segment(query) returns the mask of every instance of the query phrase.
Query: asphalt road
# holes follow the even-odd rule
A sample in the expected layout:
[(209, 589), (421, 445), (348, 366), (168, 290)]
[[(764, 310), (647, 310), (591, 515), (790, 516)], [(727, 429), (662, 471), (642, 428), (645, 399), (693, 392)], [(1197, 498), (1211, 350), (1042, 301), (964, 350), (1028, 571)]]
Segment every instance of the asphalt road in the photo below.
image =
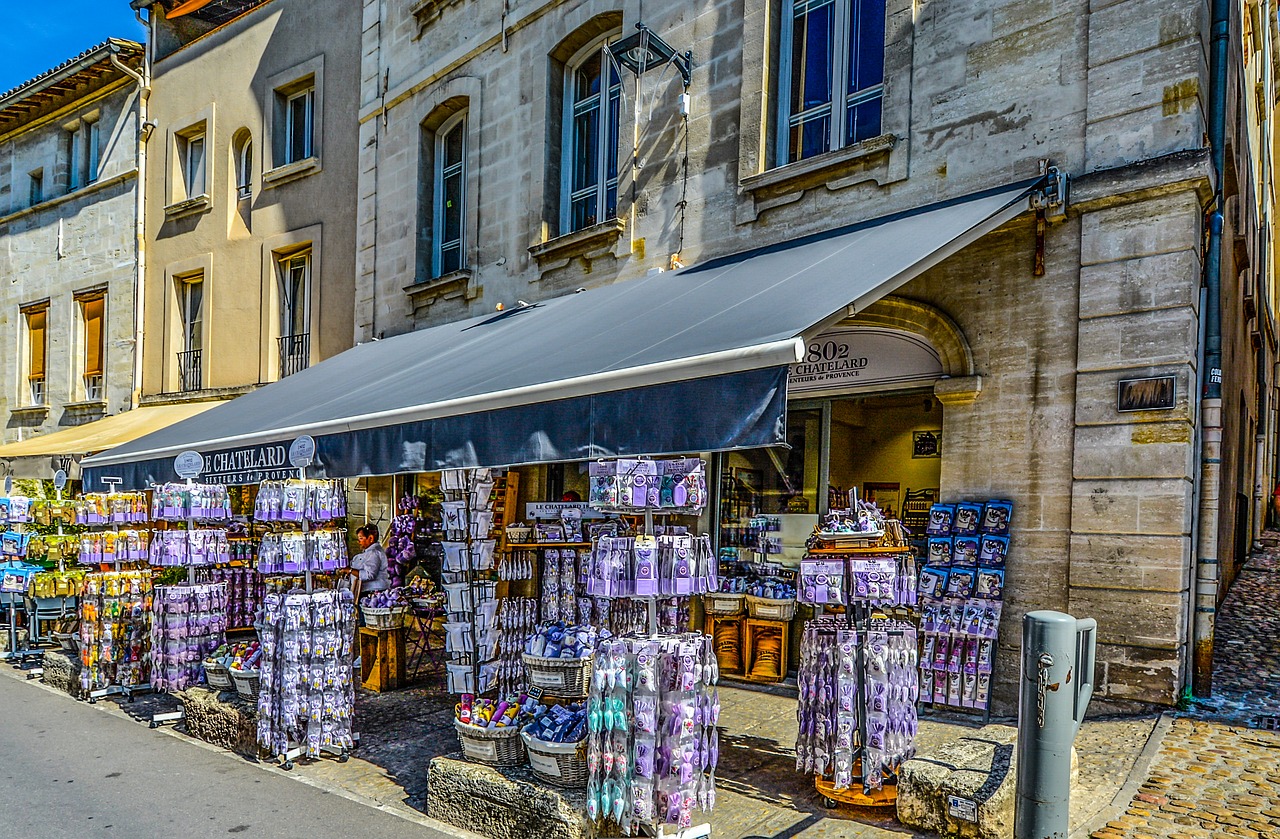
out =
[(118, 836), (122, 839), (190, 839), (223, 835), (309, 839), (405, 839), (409, 837), (447, 839), (447, 835), (261, 768), (226, 753), (209, 750), (141, 724), (0, 675), (0, 839), (75, 839)]

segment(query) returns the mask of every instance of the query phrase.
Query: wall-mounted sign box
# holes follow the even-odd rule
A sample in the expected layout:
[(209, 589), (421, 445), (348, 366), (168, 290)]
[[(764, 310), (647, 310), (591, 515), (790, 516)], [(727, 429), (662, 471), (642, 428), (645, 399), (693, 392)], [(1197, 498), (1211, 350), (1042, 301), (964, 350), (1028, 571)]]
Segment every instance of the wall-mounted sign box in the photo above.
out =
[(1176, 375), (1120, 380), (1117, 387), (1117, 411), (1122, 412), (1165, 410), (1173, 409), (1176, 404)]

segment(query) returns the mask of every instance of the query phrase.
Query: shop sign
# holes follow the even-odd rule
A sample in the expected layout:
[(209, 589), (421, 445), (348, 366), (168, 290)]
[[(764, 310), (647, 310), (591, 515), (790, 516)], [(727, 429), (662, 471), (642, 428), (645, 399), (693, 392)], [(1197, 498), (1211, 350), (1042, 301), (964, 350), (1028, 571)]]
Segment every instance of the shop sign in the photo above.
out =
[(1118, 412), (1126, 412), (1173, 409), (1176, 405), (1176, 375), (1122, 380), (1118, 381), (1117, 408)]
[(192, 479), (201, 475), (205, 467), (205, 461), (202, 455), (194, 451), (184, 451), (175, 458), (173, 468), (178, 477), (185, 479)]
[(207, 482), (234, 485), (254, 484), (270, 480), (285, 480), (296, 477), (297, 470), (289, 464), (288, 447), (282, 444), (247, 447), (213, 453), (207, 459), (207, 469), (204, 478)]
[(316, 447), (315, 439), (309, 435), (303, 435), (294, 440), (288, 451), (289, 461), (292, 466), (299, 468), (305, 468), (313, 463)]
[(789, 395), (875, 386), (893, 386), (919, 382), (931, 382), (941, 377), (944, 373), (939, 354), (923, 337), (904, 331), (870, 327), (844, 327), (831, 330), (807, 341), (805, 359), (791, 366), (788, 381)]
[(977, 802), (971, 799), (950, 795), (948, 798), (948, 813), (952, 818), (973, 823), (978, 822), (977, 811)]
[(603, 514), (593, 509), (585, 502), (531, 502), (526, 504), (525, 518), (531, 520), (551, 520), (558, 521), (561, 517), (561, 511), (568, 509), (582, 510), (582, 518), (604, 518)]

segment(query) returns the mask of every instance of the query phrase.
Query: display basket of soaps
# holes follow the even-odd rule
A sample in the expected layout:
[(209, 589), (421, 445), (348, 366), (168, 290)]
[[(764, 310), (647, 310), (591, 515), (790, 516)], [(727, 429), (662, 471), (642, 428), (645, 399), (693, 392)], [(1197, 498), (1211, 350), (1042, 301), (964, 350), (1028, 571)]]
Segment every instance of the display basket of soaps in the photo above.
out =
[(260, 691), (260, 672), (256, 670), (240, 670), (233, 668), (228, 668), (236, 691), (241, 698), (251, 701), (256, 701)]
[(550, 658), (523, 653), (522, 659), (528, 674), (530, 686), (539, 688), (553, 696), (566, 699), (584, 698), (588, 696), (593, 671), (594, 655), (583, 658)]
[(525, 749), (518, 725), (512, 725), (493, 728), (486, 728), (455, 720), (455, 728), (465, 758), (492, 766), (519, 766), (525, 763)]
[(237, 690), (229, 668), (221, 662), (211, 659), (206, 659), (203, 664), (207, 683), (210, 688), (220, 691), (228, 691)]
[(528, 753), (529, 765), (534, 775), (544, 781), (557, 786), (568, 788), (586, 788), (589, 774), (586, 756), (587, 739), (575, 742), (561, 743), (544, 741), (525, 731), (521, 735)]
[(361, 609), (367, 625), (372, 628), (379, 629), (394, 629), (403, 627), (406, 623), (410, 609), (406, 606), (384, 607), (377, 607), (362, 605)]

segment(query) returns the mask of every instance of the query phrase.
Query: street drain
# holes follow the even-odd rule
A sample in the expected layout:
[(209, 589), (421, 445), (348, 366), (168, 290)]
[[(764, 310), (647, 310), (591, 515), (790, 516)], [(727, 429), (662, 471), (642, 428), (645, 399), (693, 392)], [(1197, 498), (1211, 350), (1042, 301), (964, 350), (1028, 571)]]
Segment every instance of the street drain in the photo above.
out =
[(1276, 731), (1280, 731), (1280, 716), (1259, 716), (1254, 719), (1254, 727), (1261, 730)]

